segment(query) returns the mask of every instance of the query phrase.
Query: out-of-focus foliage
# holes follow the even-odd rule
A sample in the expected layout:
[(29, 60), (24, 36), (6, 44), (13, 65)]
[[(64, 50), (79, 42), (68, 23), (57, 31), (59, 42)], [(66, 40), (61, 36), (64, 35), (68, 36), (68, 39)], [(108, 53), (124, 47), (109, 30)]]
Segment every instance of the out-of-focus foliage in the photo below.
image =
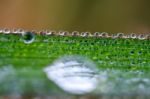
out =
[(132, 32), (141, 33), (147, 33), (150, 31), (149, 26), (150, 28), (150, 21), (149, 17), (150, 17), (149, 11), (150, 7), (149, 5), (150, 1), (148, 0), (0, 0), (0, 10), (1, 14), (0, 19), (0, 27), (17, 28), (22, 27), (20, 28), (31, 29), (46, 29), (63, 30), (67, 30), (71, 31), (75, 30), (82, 31), (92, 31), (90, 32), (100, 31), (113, 32), (111, 33), (118, 32), (123, 32), (128, 33)]

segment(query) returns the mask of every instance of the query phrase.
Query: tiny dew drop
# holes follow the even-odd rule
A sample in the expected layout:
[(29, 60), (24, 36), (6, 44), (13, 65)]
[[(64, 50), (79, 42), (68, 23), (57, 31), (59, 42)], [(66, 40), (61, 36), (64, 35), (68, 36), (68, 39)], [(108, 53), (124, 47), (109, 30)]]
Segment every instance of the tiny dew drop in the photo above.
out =
[(139, 51), (138, 54), (141, 55), (142, 53), (142, 51)]
[(118, 33), (117, 36), (119, 38), (123, 38), (124, 37), (124, 33)]
[(61, 36), (65, 36), (69, 35), (69, 32), (67, 31), (60, 31), (59, 34)]
[(74, 36), (79, 36), (80, 35), (78, 31), (73, 31), (71, 35)]
[(23, 35), (22, 36), (24, 43), (28, 44), (32, 43), (35, 39), (35, 35), (31, 32), (25, 32), (21, 34)]
[(6, 28), (4, 30), (3, 28), (3, 33), (8, 34), (10, 33), (10, 30)]
[(131, 33), (130, 37), (134, 39), (138, 38), (136, 37), (138, 36), (134, 33)]
[(86, 37), (90, 36), (90, 33), (88, 32), (82, 32), (81, 35), (82, 37)]
[(17, 29), (17, 32), (20, 33), (24, 33), (26, 31), (24, 30), (20, 28), (21, 29)]
[(130, 54), (134, 54), (134, 53), (133, 49), (131, 52), (130, 50)]
[(18, 29), (14, 29), (13, 28), (12, 33), (17, 34), (18, 33)]
[(95, 32), (93, 36), (95, 37), (99, 37), (100, 33), (99, 32)]
[(145, 39), (145, 35), (143, 34), (141, 34), (137, 37), (141, 40)]
[(103, 37), (108, 37), (109, 36), (107, 32), (102, 32), (100, 36)]

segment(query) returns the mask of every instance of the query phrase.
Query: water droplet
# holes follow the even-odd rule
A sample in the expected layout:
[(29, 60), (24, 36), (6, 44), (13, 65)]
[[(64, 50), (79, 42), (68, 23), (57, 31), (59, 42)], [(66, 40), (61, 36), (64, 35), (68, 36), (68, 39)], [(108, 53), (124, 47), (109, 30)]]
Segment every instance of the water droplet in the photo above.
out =
[(35, 39), (35, 37), (33, 33), (31, 32), (26, 32), (22, 33), (22, 35), (24, 43), (28, 44), (32, 43)]
[(111, 34), (111, 38), (115, 39), (116, 38), (117, 38), (116, 34)]
[(69, 35), (69, 32), (67, 31), (60, 31), (59, 34), (61, 36), (65, 36)]
[(9, 29), (5, 28), (4, 30), (3, 28), (3, 33), (8, 34), (11, 32)]
[(41, 35), (46, 35), (46, 31), (43, 30), (38, 33)]
[(130, 50), (130, 54), (134, 54), (134, 53), (133, 49), (131, 52)]
[(141, 55), (142, 53), (142, 51), (139, 51), (138, 54)]
[(48, 31), (47, 29), (46, 34), (47, 35), (55, 35), (56, 33), (56, 31)]
[(73, 31), (72, 34), (72, 36), (79, 36), (79, 32), (77, 31)]
[(26, 31), (24, 30), (20, 28), (20, 29), (17, 30), (18, 33), (24, 33)]
[(124, 38), (124, 33), (118, 33), (117, 36), (117, 38)]
[(141, 40), (145, 39), (145, 35), (143, 34), (141, 34), (137, 37)]
[(96, 32), (92, 35), (95, 37), (99, 37), (100, 33), (98, 32)]
[(109, 36), (107, 32), (102, 32), (100, 36), (103, 37), (108, 37)]
[(18, 33), (18, 29), (13, 29), (12, 32), (13, 33), (17, 34)]
[(13, 28), (12, 33), (18, 34), (26, 32), (22, 29), (14, 29)]
[(134, 39), (138, 37), (137, 36), (135, 33), (131, 33), (130, 37)]
[(82, 32), (81, 35), (82, 37), (86, 37), (90, 36), (90, 33), (88, 32)]
[(95, 65), (92, 61), (80, 56), (65, 56), (57, 60), (51, 65), (45, 68), (44, 67), (44, 72), (46, 73), (48, 78), (51, 80), (57, 85), (65, 91), (74, 94), (83, 94), (88, 93), (92, 91), (96, 88), (98, 81), (97, 76), (98, 78), (98, 73), (97, 69)]
[(149, 40), (150, 40), (150, 34), (148, 34), (147, 36), (146, 34), (146, 39)]

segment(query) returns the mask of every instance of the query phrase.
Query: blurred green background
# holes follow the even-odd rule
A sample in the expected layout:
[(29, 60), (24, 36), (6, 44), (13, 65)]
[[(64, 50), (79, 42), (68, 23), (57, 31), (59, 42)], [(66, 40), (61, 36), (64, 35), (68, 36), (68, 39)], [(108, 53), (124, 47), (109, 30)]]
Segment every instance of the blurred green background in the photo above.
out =
[(115, 33), (120, 32), (129, 33), (133, 32), (138, 33), (149, 33), (150, 31), (150, 15), (149, 10), (150, 8), (149, 3), (150, 5), (150, 0), (0, 0), (0, 13), (1, 11), (0, 20), (0, 27), (3, 28), (15, 28), (34, 29), (39, 30), (43, 29), (60, 30), (65, 30), (72, 31), (76, 30), (78, 31), (82, 31), (97, 32), (95, 31), (103, 32), (103, 31), (111, 33)]

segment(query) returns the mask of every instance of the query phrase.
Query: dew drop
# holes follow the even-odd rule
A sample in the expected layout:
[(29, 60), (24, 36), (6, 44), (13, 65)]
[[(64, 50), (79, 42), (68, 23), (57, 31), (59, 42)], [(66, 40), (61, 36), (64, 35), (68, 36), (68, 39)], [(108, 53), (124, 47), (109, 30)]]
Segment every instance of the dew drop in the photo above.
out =
[(47, 29), (46, 34), (47, 35), (55, 35), (56, 33), (56, 31), (48, 31)]
[(13, 33), (17, 34), (18, 33), (18, 29), (13, 29), (12, 32)]
[(44, 68), (44, 71), (49, 79), (51, 80), (62, 89), (67, 92), (74, 94), (83, 94), (91, 92), (97, 87), (98, 81), (98, 72), (96, 66), (92, 61), (80, 56), (74, 55), (76, 56), (71, 55), (73, 56), (65, 56), (57, 60), (51, 65)]
[(141, 40), (145, 39), (145, 35), (143, 34), (141, 34), (137, 37)]
[(100, 33), (98, 32), (96, 32), (92, 35), (95, 37), (99, 37)]
[(90, 36), (90, 33), (88, 32), (82, 32), (81, 35), (82, 37), (86, 37)]
[(31, 32), (25, 32), (21, 34), (23, 35), (22, 36), (24, 43), (28, 44), (32, 43), (35, 39), (35, 35)]
[(117, 36), (117, 38), (123, 38), (124, 37), (124, 33), (118, 33)]
[(59, 34), (61, 36), (65, 36), (69, 35), (69, 32), (67, 31), (60, 31)]
[(150, 40), (150, 35), (148, 35), (150, 34), (146, 35), (146, 39), (149, 40)]
[(46, 32), (42, 30), (42, 31), (39, 32), (40, 35), (45, 35), (46, 33)]
[(135, 33), (133, 33), (129, 36), (134, 39), (138, 37), (137, 36)]
[(26, 31), (24, 30), (20, 28), (20, 29), (17, 30), (18, 33), (24, 33)]
[(16, 34), (20, 34), (26, 32), (22, 29), (14, 29), (13, 28), (12, 33)]
[(11, 32), (9, 29), (5, 28), (4, 30), (3, 28), (3, 33), (8, 34)]
[(72, 36), (79, 36), (79, 32), (77, 31), (73, 31), (72, 34)]
[(134, 53), (133, 49), (131, 52), (130, 50), (130, 54), (134, 54)]
[(116, 38), (117, 38), (116, 34), (111, 34), (111, 38), (115, 39)]
[(100, 36), (103, 37), (108, 37), (109, 36), (107, 32), (102, 32)]
[(141, 55), (142, 53), (142, 51), (139, 51), (138, 54)]

